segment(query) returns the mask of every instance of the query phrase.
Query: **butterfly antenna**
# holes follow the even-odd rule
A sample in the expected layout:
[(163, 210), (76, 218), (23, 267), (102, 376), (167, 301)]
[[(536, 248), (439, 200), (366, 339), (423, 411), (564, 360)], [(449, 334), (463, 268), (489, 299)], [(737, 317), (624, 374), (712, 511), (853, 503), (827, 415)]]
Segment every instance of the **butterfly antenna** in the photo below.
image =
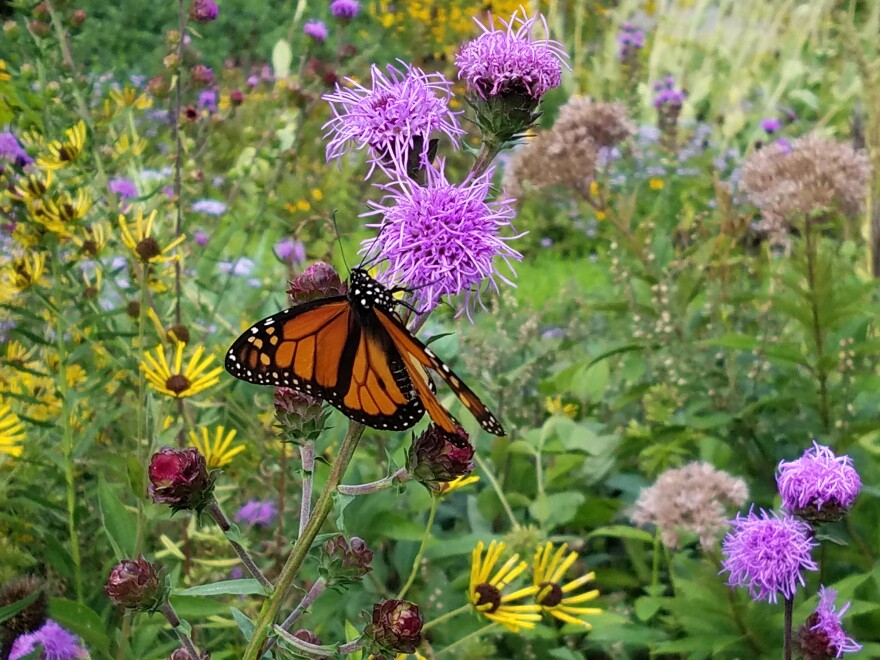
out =
[(337, 209), (334, 209), (331, 214), (331, 220), (333, 225), (340, 251), (344, 266), (349, 273), (351, 272), (351, 269), (347, 262), (345, 255), (345, 251), (341, 241), (341, 235), (339, 231), (336, 217), (337, 213)]
[(357, 268), (367, 270), (373, 262), (380, 260), (380, 254), (376, 254), (369, 258), (369, 256), (373, 249), (376, 242), (379, 238), (384, 230), (389, 226), (387, 223), (383, 222), (376, 236), (370, 242), (367, 248), (363, 252), (364, 256)]

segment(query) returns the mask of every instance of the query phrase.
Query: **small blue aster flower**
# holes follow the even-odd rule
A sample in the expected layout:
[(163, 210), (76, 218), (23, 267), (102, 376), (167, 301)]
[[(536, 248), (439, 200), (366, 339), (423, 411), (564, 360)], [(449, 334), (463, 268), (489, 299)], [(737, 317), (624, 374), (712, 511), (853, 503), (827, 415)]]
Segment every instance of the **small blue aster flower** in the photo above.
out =
[(306, 259), (306, 250), (304, 244), (300, 241), (295, 240), (291, 238), (287, 238), (280, 241), (275, 245), (274, 250), (276, 256), (283, 262), (292, 265), (300, 265), (304, 263)]
[(441, 158), (436, 167), (426, 167), (427, 180), (423, 187), (405, 176), (390, 184), (379, 186), (386, 194), (380, 202), (367, 202), (374, 209), (362, 216), (381, 215), (383, 221), (367, 226), (380, 229), (377, 237), (364, 242), (362, 251), (387, 260), (387, 267), (377, 278), (388, 286), (401, 285), (411, 288), (414, 301), (426, 311), (435, 308), (443, 296), (465, 294), (463, 309), (470, 317), (470, 301), (480, 301), (481, 289), (498, 290), (497, 279), (513, 284), (497, 270), (497, 260), (505, 263), (513, 277), (512, 260), (520, 260), (523, 256), (507, 244), (518, 235), (502, 236), (503, 231), (512, 231), (511, 220), (515, 215), (513, 200), (502, 198), (492, 202), (487, 201), (493, 173), (491, 169), (482, 175), (470, 178), (457, 185), (449, 182), (444, 174), (445, 164)]
[(351, 149), (369, 149), (372, 166), (368, 178), (377, 164), (389, 165), (398, 161), (407, 162), (409, 151), (416, 148), (421, 162), (427, 162), (432, 133), (439, 132), (446, 134), (456, 146), (463, 131), (460, 126), (455, 112), (450, 110), (451, 84), (441, 73), (428, 73), (407, 64), (403, 71), (389, 64), (385, 74), (374, 64), (371, 69), (372, 81), (371, 88), (364, 87), (352, 79), (345, 79), (349, 87), (336, 86), (335, 92), (322, 97), (331, 105), (334, 117), (325, 124), (326, 154), (327, 161), (338, 160)]
[(33, 162), (33, 160), (22, 147), (17, 138), (10, 130), (0, 131), (0, 161), (5, 161), (10, 162), (19, 167), (23, 167)]
[(245, 522), (254, 526), (268, 526), (273, 524), (278, 513), (276, 505), (270, 500), (251, 500), (241, 507), (234, 517), (236, 522)]
[(125, 199), (138, 197), (139, 194), (136, 185), (132, 180), (124, 178), (118, 178), (110, 180), (109, 185), (110, 191), (118, 195), (120, 198)]
[(327, 38), (329, 34), (328, 28), (324, 22), (319, 20), (306, 21), (303, 28), (303, 32), (308, 36), (319, 43), (323, 43)]
[(218, 112), (218, 96), (216, 91), (211, 89), (207, 89), (200, 92), (198, 97), (197, 104), (199, 108), (205, 109), (212, 113)]
[(802, 457), (796, 460), (780, 462), (776, 479), (782, 501), (783, 508), (790, 513), (814, 522), (837, 520), (841, 518), (853, 504), (861, 489), (861, 480), (849, 456), (836, 456), (829, 447), (821, 445), (814, 441), (813, 448), (807, 450)]
[(805, 660), (823, 660), (827, 658), (840, 658), (845, 653), (850, 653), (860, 651), (862, 646), (846, 635), (842, 625), (842, 617), (851, 605), (847, 601), (840, 610), (836, 610), (834, 604), (837, 595), (834, 589), (826, 589), (823, 585), (819, 591), (819, 603), (817, 608), (808, 618), (797, 634), (798, 648)]
[(723, 570), (729, 573), (728, 584), (733, 587), (748, 587), (750, 595), (754, 600), (775, 603), (780, 594), (787, 599), (793, 598), (799, 583), (802, 587), (805, 583), (802, 570), (818, 570), (818, 566), (811, 556), (812, 548), (819, 544), (812, 539), (812, 531), (809, 524), (785, 514), (780, 515), (762, 510), (759, 516), (750, 510), (747, 516), (738, 515), (731, 523), (734, 528), (724, 539), (722, 549), (724, 555)]
[(218, 216), (223, 215), (227, 209), (226, 204), (222, 201), (210, 199), (202, 199), (193, 203), (191, 209), (195, 212), (204, 213), (209, 215)]
[(9, 656), (9, 660), (18, 660), (29, 656), (39, 649), (42, 649), (42, 654), (37, 656), (46, 660), (77, 660), (90, 657), (88, 653), (81, 645), (79, 638), (69, 632), (54, 621), (48, 620), (44, 625), (34, 632), (19, 636), (13, 644)]

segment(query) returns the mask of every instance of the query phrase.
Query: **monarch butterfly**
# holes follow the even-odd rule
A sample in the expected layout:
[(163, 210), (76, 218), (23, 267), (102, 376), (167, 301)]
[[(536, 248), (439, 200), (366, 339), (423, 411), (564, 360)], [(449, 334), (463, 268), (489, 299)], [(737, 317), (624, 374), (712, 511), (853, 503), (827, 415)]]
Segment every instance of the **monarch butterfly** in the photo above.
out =
[(426, 346), (409, 332), (396, 312), (397, 301), (389, 289), (374, 279), (363, 268), (352, 269), (347, 295), (330, 296), (298, 305), (263, 319), (244, 332), (231, 346), (226, 356), (225, 368), (234, 377), (251, 383), (288, 387), (325, 400), (355, 421), (380, 430), (405, 430), (416, 424), (427, 411), (434, 423), (448, 433), (455, 433), (458, 423), (437, 399), (427, 368), (431, 369), (444, 380), (486, 431), (499, 436), (504, 436), (503, 427), (469, 387)]

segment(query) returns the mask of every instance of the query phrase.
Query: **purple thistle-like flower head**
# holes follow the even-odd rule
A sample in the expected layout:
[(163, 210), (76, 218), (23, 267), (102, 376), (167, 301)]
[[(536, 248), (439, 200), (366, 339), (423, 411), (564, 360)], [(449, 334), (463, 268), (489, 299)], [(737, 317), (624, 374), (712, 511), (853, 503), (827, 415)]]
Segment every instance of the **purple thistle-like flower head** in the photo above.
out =
[(329, 31), (325, 23), (319, 20), (310, 20), (305, 23), (303, 27), (303, 33), (320, 43), (323, 43), (329, 35)]
[[(516, 11), (508, 22), (500, 21), (505, 29), (496, 29), (491, 19), (488, 27), (478, 23), (484, 32), (478, 38), (463, 45), (454, 60), (459, 72), (459, 79), (465, 81), (469, 91), (474, 92), (484, 99), (505, 94), (523, 94), (537, 101), (550, 89), (557, 87), (561, 83), (562, 67), (570, 68), (568, 64), (569, 57), (562, 44), (549, 38), (549, 30), (544, 17), (539, 14), (530, 18)], [(532, 26), (540, 19), (548, 38), (542, 39), (531, 39)]]
[(207, 89), (200, 92), (198, 98), (197, 103), (198, 107), (205, 109), (212, 113), (217, 112), (218, 106), (218, 96), (216, 91), (211, 89)]
[(751, 510), (747, 516), (738, 515), (731, 523), (735, 529), (723, 540), (723, 571), (729, 571), (728, 585), (747, 587), (753, 600), (775, 603), (779, 594), (791, 599), (796, 592), (798, 583), (805, 585), (802, 570), (819, 570), (811, 555), (812, 548), (819, 544), (812, 540), (810, 526), (799, 520), (787, 515), (779, 515), (762, 510), (760, 516)]
[(219, 12), (217, 4), (214, 0), (193, 0), (190, 9), (190, 17), (197, 22), (204, 23), (210, 22), (217, 19)]
[(48, 620), (44, 625), (34, 632), (20, 636), (16, 639), (8, 656), (9, 660), (17, 660), (28, 656), (41, 647), (44, 653), (38, 657), (48, 660), (76, 660), (89, 657), (88, 653), (81, 645), (78, 637), (69, 632), (54, 621)]
[(817, 608), (807, 619), (805, 623), (799, 630), (797, 635), (798, 649), (805, 660), (823, 660), (830, 657), (840, 658), (844, 653), (857, 652), (863, 647), (845, 634), (841, 623), (842, 617), (851, 604), (847, 602), (839, 611), (835, 610), (834, 603), (837, 593), (832, 589), (826, 589), (823, 585), (819, 591), (819, 603)]
[(345, 19), (350, 19), (356, 17), (360, 10), (360, 3), (356, 0), (333, 0), (330, 4), (330, 12), (335, 17)]
[(769, 118), (764, 118), (760, 124), (762, 128), (765, 132), (769, 134), (773, 134), (780, 130), (782, 126), (781, 121), (777, 118), (771, 117)]
[(370, 150), (373, 166), (367, 176), (371, 174), (376, 164), (406, 161), (406, 153), (414, 147), (421, 149), (420, 157), (422, 162), (426, 162), (430, 145), (430, 136), (434, 131), (444, 132), (457, 146), (459, 137), (464, 134), (455, 113), (450, 110), (451, 84), (441, 73), (426, 74), (420, 69), (407, 64), (404, 72), (389, 64), (386, 75), (374, 65), (372, 69), (372, 88), (368, 89), (351, 79), (345, 79), (351, 87), (342, 87), (337, 84), (335, 92), (322, 97), (332, 105), (334, 117), (325, 124), (326, 156), (328, 161), (340, 158), (352, 148)]
[(111, 179), (109, 186), (110, 191), (124, 199), (138, 197), (139, 194), (135, 183), (129, 179), (123, 178)]
[(240, 522), (246, 522), (251, 525), (256, 526), (269, 526), (275, 521), (278, 511), (273, 501), (269, 500), (262, 501), (256, 500), (251, 500), (241, 507), (234, 517), (235, 521)]
[(645, 46), (645, 33), (630, 23), (623, 23), (617, 36), (617, 42), (619, 47), (618, 52), (619, 59), (624, 60), (632, 57)]
[(654, 84), (653, 88), (656, 93), (653, 100), (653, 104), (656, 109), (661, 110), (669, 108), (680, 109), (687, 95), (682, 89), (676, 88), (674, 77), (668, 76), (663, 80)]
[(300, 265), (304, 263), (306, 259), (306, 250), (303, 243), (292, 238), (287, 238), (276, 243), (274, 250), (275, 254), (282, 262), (294, 265)]
[(382, 221), (368, 226), (381, 229), (377, 237), (364, 242), (363, 252), (374, 254), (389, 262), (387, 269), (380, 274), (378, 279), (387, 285), (402, 285), (412, 289), (416, 305), (432, 310), (444, 295), (466, 294), (463, 309), (469, 314), (473, 293), (479, 301), (481, 287), (497, 290), (496, 278), (511, 283), (496, 270), (496, 256), (512, 270), (510, 259), (520, 260), (523, 256), (506, 243), (516, 235), (502, 236), (500, 232), (511, 228), (510, 220), (516, 215), (511, 200), (504, 198), (487, 203), (493, 170), (455, 185), (447, 181), (444, 172), (445, 161), (440, 160), (436, 167), (426, 167), (426, 185), (421, 186), (405, 176), (390, 184), (379, 186), (386, 194), (380, 202), (367, 202), (374, 210), (361, 215), (382, 215)]
[(782, 500), (783, 508), (790, 513), (814, 521), (839, 519), (852, 505), (861, 489), (861, 479), (853, 466), (851, 458), (847, 456), (836, 456), (829, 447), (821, 445), (814, 441), (813, 448), (807, 450), (801, 458), (790, 462), (783, 461), (778, 465), (777, 484)]
[(12, 132), (7, 130), (0, 132), (0, 160), (4, 160), (10, 162), (19, 167), (23, 167), (33, 162), (33, 160), (22, 147), (17, 138)]

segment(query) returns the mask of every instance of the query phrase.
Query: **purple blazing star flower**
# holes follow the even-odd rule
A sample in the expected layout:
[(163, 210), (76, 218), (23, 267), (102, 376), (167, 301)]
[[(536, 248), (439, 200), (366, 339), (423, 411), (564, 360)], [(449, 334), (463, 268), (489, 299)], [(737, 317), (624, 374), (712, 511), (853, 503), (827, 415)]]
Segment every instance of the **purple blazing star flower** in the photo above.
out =
[(18, 167), (23, 167), (33, 162), (33, 160), (22, 147), (17, 138), (10, 130), (0, 132), (0, 160), (4, 160), (12, 163)]
[(222, 201), (210, 199), (202, 199), (193, 203), (191, 207), (192, 211), (206, 214), (216, 216), (222, 215), (226, 212), (227, 208), (226, 204)]
[(298, 265), (304, 263), (306, 259), (306, 253), (304, 244), (291, 238), (287, 238), (280, 241), (275, 245), (274, 250), (275, 254), (282, 262), (294, 265)]
[(209, 237), (208, 233), (201, 229), (195, 231), (193, 237), (195, 242), (198, 246), (202, 247), (206, 246), (209, 241), (210, 235)]
[(218, 106), (218, 101), (217, 92), (214, 90), (207, 89), (200, 92), (198, 98), (197, 103), (198, 107), (206, 109), (210, 112), (213, 113), (217, 112)]
[(197, 22), (204, 23), (210, 22), (217, 19), (219, 12), (217, 4), (212, 0), (193, 0), (190, 9), (190, 17)]
[(459, 72), (459, 79), (465, 81), (468, 90), (476, 93), (483, 99), (510, 93), (527, 95), (537, 101), (550, 89), (561, 84), (562, 66), (569, 68), (567, 54), (562, 44), (548, 38), (532, 40), (530, 33), (532, 28), (539, 18), (549, 38), (549, 32), (545, 18), (539, 14), (530, 18), (515, 11), (509, 22), (500, 21), (506, 29), (496, 29), (491, 19), (488, 27), (477, 22), (484, 33), (476, 39), (464, 44), (454, 59)]
[(278, 512), (275, 504), (270, 500), (261, 501), (257, 500), (251, 500), (241, 507), (234, 517), (235, 521), (240, 522), (245, 522), (254, 526), (270, 526), (274, 521)]
[(351, 86), (344, 88), (337, 84), (335, 92), (322, 97), (332, 106), (334, 117), (325, 124), (326, 156), (328, 161), (340, 158), (351, 149), (370, 149), (372, 165), (367, 179), (380, 160), (404, 160), (406, 152), (420, 140), (422, 162), (426, 161), (432, 132), (437, 131), (444, 132), (457, 146), (459, 137), (463, 133), (455, 113), (449, 109), (452, 83), (440, 73), (425, 74), (421, 69), (407, 65), (404, 72), (389, 64), (387, 68), (387, 75), (372, 65), (372, 88), (368, 89), (350, 78), (345, 79)]
[(674, 78), (667, 76), (664, 80), (654, 84), (653, 88), (656, 93), (652, 103), (656, 109), (662, 109), (668, 107), (680, 108), (683, 104), (686, 94), (684, 91), (676, 87)]
[(625, 23), (621, 25), (620, 30), (617, 36), (617, 41), (619, 46), (618, 57), (622, 60), (626, 59), (644, 47), (645, 39), (644, 32), (630, 23)]
[(836, 519), (851, 507), (861, 489), (861, 480), (849, 456), (836, 456), (829, 447), (821, 445), (814, 441), (813, 448), (807, 450), (801, 458), (788, 462), (784, 461), (780, 462), (776, 479), (784, 509), (794, 515), (810, 514), (808, 519), (823, 511)]
[(28, 656), (41, 647), (44, 653), (38, 656), (47, 660), (76, 660), (89, 657), (88, 652), (81, 646), (79, 638), (66, 630), (53, 620), (49, 620), (34, 632), (22, 635), (16, 639), (8, 656), (9, 660), (16, 660)]
[(819, 544), (812, 539), (810, 526), (804, 522), (787, 515), (780, 515), (762, 510), (759, 516), (751, 510), (747, 516), (738, 515), (735, 520), (730, 521), (735, 529), (724, 538), (722, 550), (726, 557), (723, 561), (723, 571), (729, 571), (728, 585), (748, 587), (751, 598), (757, 601), (763, 600), (775, 604), (780, 593), (787, 599), (793, 598), (799, 584), (806, 585), (801, 570), (818, 570), (818, 566), (811, 557), (812, 548)]
[(125, 199), (138, 197), (139, 193), (135, 184), (132, 180), (124, 178), (116, 178), (109, 181), (109, 190), (121, 198)]
[(515, 216), (512, 200), (504, 199), (486, 202), (492, 179), (493, 170), (455, 185), (446, 180), (442, 158), (436, 167), (426, 167), (427, 181), (424, 187), (405, 177), (390, 184), (379, 186), (386, 194), (380, 202), (367, 202), (374, 210), (361, 216), (380, 215), (383, 221), (367, 226), (381, 229), (376, 238), (365, 241), (362, 252), (375, 253), (388, 262), (388, 267), (378, 278), (388, 285), (404, 285), (412, 289), (415, 302), (429, 310), (434, 308), (445, 295), (465, 294), (464, 311), (470, 316), (469, 304), (473, 293), (479, 302), (481, 283), (485, 280), (487, 289), (498, 290), (496, 279), (512, 284), (495, 269), (495, 258), (499, 256), (514, 273), (509, 260), (520, 260), (522, 255), (507, 245), (507, 241), (519, 236), (500, 236), (501, 230), (511, 228), (510, 220)]
[(819, 603), (817, 608), (808, 618), (806, 622), (798, 632), (798, 643), (799, 649), (805, 660), (833, 657), (840, 658), (845, 653), (857, 652), (863, 647), (845, 634), (841, 621), (842, 617), (850, 606), (848, 601), (839, 611), (835, 610), (834, 603), (837, 593), (832, 589), (826, 589), (823, 585), (819, 591)]
[(780, 130), (782, 126), (781, 121), (777, 118), (764, 118), (760, 123), (763, 130), (769, 135), (771, 135), (776, 132)]
[(330, 4), (330, 12), (334, 17), (346, 19), (352, 19), (360, 12), (360, 3), (356, 0), (333, 0)]
[(319, 20), (313, 20), (305, 22), (303, 29), (303, 33), (320, 43), (323, 43), (327, 38), (329, 34), (328, 28), (324, 22)]

